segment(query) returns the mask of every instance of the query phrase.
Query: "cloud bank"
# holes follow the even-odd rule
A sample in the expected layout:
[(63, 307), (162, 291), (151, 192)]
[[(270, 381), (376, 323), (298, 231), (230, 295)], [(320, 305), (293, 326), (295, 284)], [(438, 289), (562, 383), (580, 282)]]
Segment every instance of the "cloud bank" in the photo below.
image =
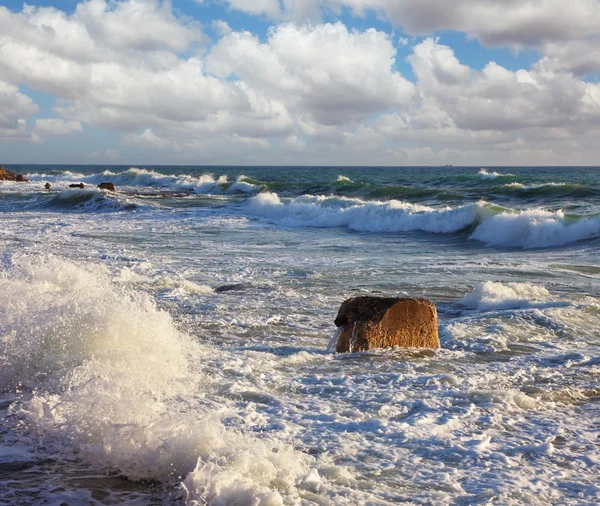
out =
[[(600, 87), (594, 74), (600, 71), (600, 1), (576, 0), (567, 8), (559, 1), (425, 0), (296, 0), (248, 2), (227, 0), (229, 12), (239, 10), (272, 23), (266, 35), (247, 29), (234, 29), (223, 19), (196, 19), (174, 10), (169, 3), (152, 0), (87, 0), (68, 13), (56, 8), (25, 6), (19, 13), (0, 7), (0, 144), (24, 146), (33, 142), (40, 150), (54, 139), (79, 135), (86, 130), (115, 132), (120, 140), (113, 146), (91, 150), (92, 159), (103, 153), (112, 161), (123, 161), (123, 152), (140, 157), (144, 163), (257, 164), (359, 164), (370, 165), (443, 164), (596, 164), (600, 151), (595, 140), (600, 132)], [(534, 50), (540, 57), (527, 68), (508, 69), (491, 60), (481, 68), (460, 60), (455, 49), (443, 41), (445, 30), (461, 32), (484, 47)], [(350, 26), (348, 19), (365, 19), (376, 14), (390, 30)], [(55, 98), (51, 110), (36, 104), (30, 89)]]

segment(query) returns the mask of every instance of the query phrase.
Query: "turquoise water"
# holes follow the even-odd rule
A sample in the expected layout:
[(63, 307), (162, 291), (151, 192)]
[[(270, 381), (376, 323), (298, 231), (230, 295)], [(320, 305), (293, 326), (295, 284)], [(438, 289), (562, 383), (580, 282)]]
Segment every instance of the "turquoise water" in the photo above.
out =
[[(370, 168), (98, 167), (16, 166), (7, 168), (26, 174), (32, 183), (0, 183), (0, 253), (4, 299), (0, 306), (0, 379), (3, 420), (0, 432), (0, 483), (9, 491), (0, 503), (133, 504), (397, 504), (596, 504), (600, 501), (598, 432), (600, 359), (599, 306), (600, 170), (593, 168)], [(358, 294), (426, 296), (439, 307), (441, 351), (378, 350), (354, 355), (335, 355), (328, 351), (340, 302)], [(103, 180), (116, 183), (116, 194), (94, 189)], [(67, 188), (84, 181), (85, 190)]]

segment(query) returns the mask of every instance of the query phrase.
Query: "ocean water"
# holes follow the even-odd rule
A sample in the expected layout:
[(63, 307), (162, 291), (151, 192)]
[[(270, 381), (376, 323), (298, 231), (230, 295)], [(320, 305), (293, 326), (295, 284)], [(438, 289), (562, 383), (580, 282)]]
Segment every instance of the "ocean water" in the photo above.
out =
[[(600, 497), (600, 168), (509, 168), (155, 167), (7, 166), (31, 179), (30, 183), (0, 182), (0, 504), (12, 505), (353, 505), (417, 504), (596, 505)], [(343, 299), (362, 294), (426, 297), (437, 303), (442, 350), (377, 350), (354, 354), (332, 354), (335, 315)], [(103, 181), (114, 182), (117, 193), (95, 189)], [(79, 181), (87, 184), (84, 190), (68, 188)]]

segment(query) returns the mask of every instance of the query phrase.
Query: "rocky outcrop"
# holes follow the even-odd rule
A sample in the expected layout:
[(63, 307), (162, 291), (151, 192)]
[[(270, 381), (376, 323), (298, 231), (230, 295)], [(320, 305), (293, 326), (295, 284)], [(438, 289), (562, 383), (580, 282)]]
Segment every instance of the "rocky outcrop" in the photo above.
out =
[(30, 181), (20, 174), (12, 173), (14, 172), (9, 171), (3, 167), (0, 167), (0, 181), (9, 181), (24, 182), (28, 182)]
[(110, 191), (116, 191), (114, 184), (110, 182), (103, 182), (98, 185), (99, 190), (100, 189), (104, 189)]
[(80, 183), (76, 184), (70, 184), (69, 187), (72, 188), (77, 188), (84, 189), (85, 186), (84, 183)]
[(339, 352), (348, 352), (365, 351), (370, 349), (396, 346), (408, 348), (440, 348), (437, 323), (437, 313), (435, 305), (426, 299), (404, 298), (387, 298), (368, 296), (363, 296), (346, 300), (341, 306), (334, 323), (340, 329), (335, 349)]

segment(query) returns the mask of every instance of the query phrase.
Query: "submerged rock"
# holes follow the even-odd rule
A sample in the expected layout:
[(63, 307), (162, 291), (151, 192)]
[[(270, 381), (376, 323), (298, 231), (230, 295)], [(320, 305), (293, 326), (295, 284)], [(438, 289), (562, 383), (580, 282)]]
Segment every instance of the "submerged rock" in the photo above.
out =
[(342, 303), (334, 323), (340, 330), (335, 348), (336, 352), (348, 352), (365, 351), (371, 349), (396, 346), (410, 348), (440, 348), (437, 321), (437, 313), (435, 305), (426, 299), (404, 298), (388, 298), (369, 296), (362, 296), (349, 299)]
[(30, 181), (20, 174), (17, 174), (10, 171), (0, 166), (0, 181), (11, 181), (24, 182), (28, 182)]
[(103, 182), (98, 185), (99, 190), (100, 189), (103, 189), (111, 191), (116, 191), (114, 184), (110, 182)]
[(85, 186), (84, 183), (80, 183), (76, 184), (70, 184), (69, 187), (72, 188), (77, 188), (84, 189)]
[(219, 293), (235, 291), (243, 291), (247, 289), (250, 285), (242, 283), (241, 284), (237, 284), (223, 285), (215, 288), (214, 291), (215, 293)]

